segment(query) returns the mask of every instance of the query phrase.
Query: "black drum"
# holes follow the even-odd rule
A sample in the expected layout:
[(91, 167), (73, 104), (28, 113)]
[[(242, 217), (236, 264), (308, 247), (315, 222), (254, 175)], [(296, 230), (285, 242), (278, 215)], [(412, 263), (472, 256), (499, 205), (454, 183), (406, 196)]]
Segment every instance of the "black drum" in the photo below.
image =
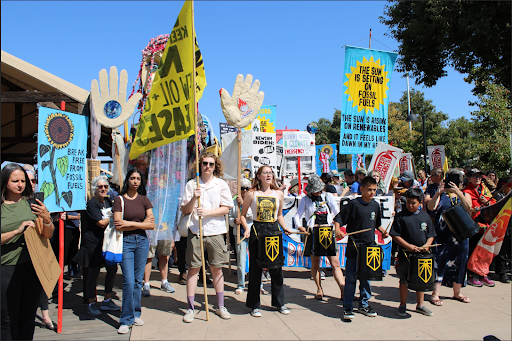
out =
[(447, 224), (451, 232), (452, 236), (460, 242), (475, 235), (480, 230), (480, 226), (473, 220), (468, 212), (464, 208), (461, 203), (450, 208), (441, 214), (443, 218)]
[(281, 230), (271, 231), (264, 229), (259, 231), (258, 232), (258, 254), (257, 261), (258, 265), (262, 268), (275, 269), (284, 266), (283, 244), (282, 239), (282, 234)]
[(312, 256), (336, 256), (337, 250), (337, 245), (332, 226), (315, 226), (313, 229), (313, 235), (308, 237), (313, 238), (313, 245)]
[(423, 292), (433, 291), (435, 286), (434, 262), (434, 258), (433, 254), (427, 253), (410, 253), (409, 256), (409, 268), (407, 281), (409, 289), (416, 291)]
[(379, 281), (383, 280), (384, 275), (384, 271), (382, 268), (382, 263), (384, 256), (382, 249), (379, 245), (373, 246), (367, 246), (361, 245), (357, 247), (357, 257), (356, 274), (358, 278), (375, 281)]

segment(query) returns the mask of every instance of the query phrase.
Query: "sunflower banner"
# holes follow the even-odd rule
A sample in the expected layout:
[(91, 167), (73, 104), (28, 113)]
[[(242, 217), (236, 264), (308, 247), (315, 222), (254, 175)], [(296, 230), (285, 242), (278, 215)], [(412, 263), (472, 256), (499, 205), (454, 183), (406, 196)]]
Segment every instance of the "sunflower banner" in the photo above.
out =
[(345, 57), (341, 116), (339, 154), (373, 154), (378, 142), (388, 144), (388, 121), (389, 85), (397, 54), (395, 53), (356, 47), (346, 46)]
[(86, 208), (86, 164), (88, 125), (88, 117), (67, 112), (55, 110), (50, 108), (40, 107), (38, 121), (38, 148), (37, 152), (38, 166), (38, 183), (40, 190), (44, 195), (44, 202), (50, 212), (57, 212), (83, 210)]

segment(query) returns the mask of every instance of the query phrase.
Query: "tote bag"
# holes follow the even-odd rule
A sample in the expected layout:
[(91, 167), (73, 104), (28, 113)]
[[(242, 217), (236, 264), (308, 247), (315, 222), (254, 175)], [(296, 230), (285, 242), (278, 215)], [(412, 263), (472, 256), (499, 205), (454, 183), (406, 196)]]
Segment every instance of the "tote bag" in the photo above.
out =
[[(113, 214), (110, 218), (109, 225), (105, 228), (102, 249), (102, 253), (107, 265), (113, 265), (122, 262), (123, 244), (123, 232), (116, 229), (114, 225)], [(121, 201), (122, 211), (123, 217), (124, 219), (124, 201), (122, 196), (119, 196)]]

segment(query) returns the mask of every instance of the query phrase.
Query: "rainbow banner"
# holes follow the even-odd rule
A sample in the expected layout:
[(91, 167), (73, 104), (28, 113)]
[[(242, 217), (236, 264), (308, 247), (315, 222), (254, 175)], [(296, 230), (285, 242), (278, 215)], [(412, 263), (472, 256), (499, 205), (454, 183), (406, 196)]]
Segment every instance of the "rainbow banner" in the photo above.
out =
[(395, 61), (397, 57), (397, 53), (347, 46), (346, 45), (344, 70), (339, 149), (339, 154), (373, 154), (378, 142), (388, 143), (388, 121), (389, 85)]

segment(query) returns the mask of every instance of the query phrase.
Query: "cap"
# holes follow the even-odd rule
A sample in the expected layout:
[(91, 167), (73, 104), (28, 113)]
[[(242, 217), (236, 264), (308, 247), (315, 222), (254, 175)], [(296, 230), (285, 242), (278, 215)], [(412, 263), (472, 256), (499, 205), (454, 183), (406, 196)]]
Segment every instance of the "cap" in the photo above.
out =
[(471, 177), (475, 175), (478, 175), (479, 174), (483, 176), (485, 174), (479, 170), (475, 168), (472, 169), (468, 172), (467, 177)]
[(340, 177), (340, 174), (335, 170), (330, 170), (328, 173), (329, 176), (334, 177)]
[(400, 180), (404, 182), (406, 181), (411, 182), (411, 186), (414, 179), (414, 173), (412, 171), (408, 170), (402, 173), (400, 177)]
[(356, 170), (356, 174), (355, 172), (356, 176), (358, 174), (362, 174), (366, 175), (367, 173), (365, 169), (363, 168), (357, 168)]

